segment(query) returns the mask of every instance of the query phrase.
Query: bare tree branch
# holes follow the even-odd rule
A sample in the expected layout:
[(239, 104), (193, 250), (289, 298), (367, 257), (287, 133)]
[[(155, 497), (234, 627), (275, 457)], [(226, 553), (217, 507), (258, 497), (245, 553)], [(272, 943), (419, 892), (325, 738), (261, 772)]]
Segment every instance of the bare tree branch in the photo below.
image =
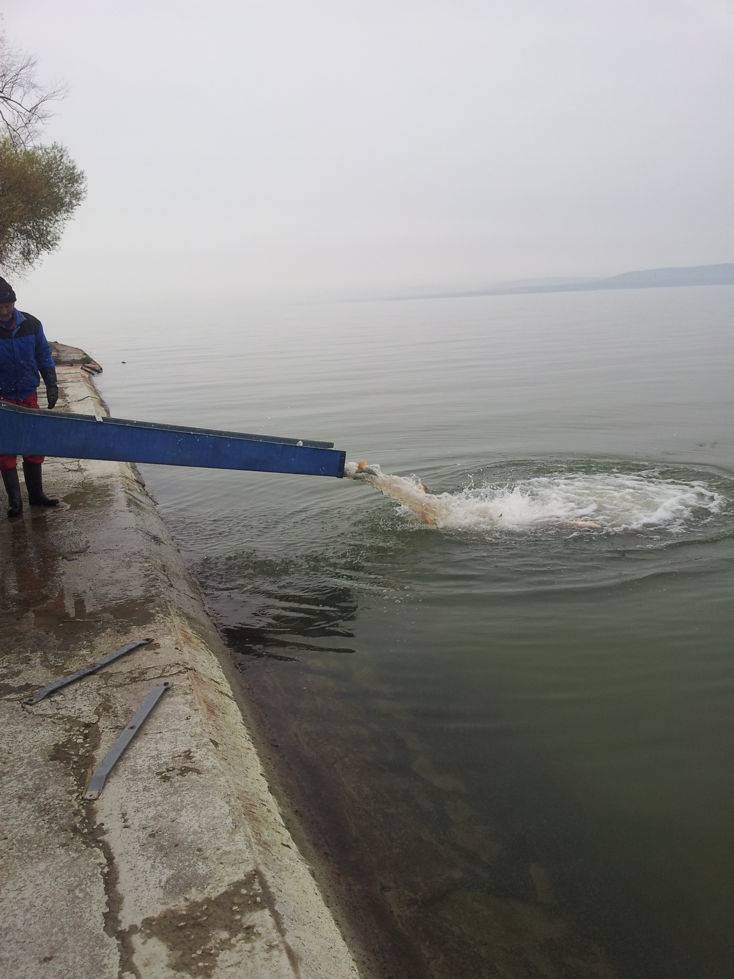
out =
[(26, 147), (31, 145), (44, 123), (51, 114), (51, 105), (66, 93), (62, 86), (45, 92), (36, 79), (37, 62), (35, 58), (16, 53), (10, 47), (5, 37), (0, 34), (0, 128), (15, 147)]

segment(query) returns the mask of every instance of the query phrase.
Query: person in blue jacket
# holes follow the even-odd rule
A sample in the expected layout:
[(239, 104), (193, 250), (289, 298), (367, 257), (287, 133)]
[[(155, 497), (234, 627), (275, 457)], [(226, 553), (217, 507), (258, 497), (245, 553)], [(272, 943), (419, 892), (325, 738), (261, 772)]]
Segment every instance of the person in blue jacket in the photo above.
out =
[[(15, 308), (16, 296), (12, 286), (0, 276), (0, 401), (38, 409), (37, 390), (42, 376), (46, 387), (48, 408), (52, 409), (58, 401), (58, 385), (54, 361), (40, 321), (36, 317)], [(43, 491), (42, 474), (43, 456), (30, 455), (23, 458), (23, 469), (30, 506), (57, 507), (60, 500), (47, 497)], [(0, 472), (9, 501), (8, 518), (13, 519), (22, 516), (23, 506), (15, 456), (3, 454), (0, 443)]]

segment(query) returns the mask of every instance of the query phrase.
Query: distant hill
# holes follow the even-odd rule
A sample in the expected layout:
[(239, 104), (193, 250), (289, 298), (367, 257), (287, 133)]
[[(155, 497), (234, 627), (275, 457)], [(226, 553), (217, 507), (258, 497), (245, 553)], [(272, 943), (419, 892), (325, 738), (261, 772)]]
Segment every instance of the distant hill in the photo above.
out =
[(684, 286), (729, 285), (734, 283), (734, 263), (723, 263), (723, 264), (683, 267), (671, 267), (629, 272), (598, 281), (598, 288), (638, 288)]
[(503, 283), (483, 288), (449, 291), (427, 295), (395, 298), (437, 298), (545, 293), (556, 292), (695, 286), (734, 285), (734, 262), (721, 264), (680, 267), (668, 267), (633, 271), (598, 279), (537, 279)]

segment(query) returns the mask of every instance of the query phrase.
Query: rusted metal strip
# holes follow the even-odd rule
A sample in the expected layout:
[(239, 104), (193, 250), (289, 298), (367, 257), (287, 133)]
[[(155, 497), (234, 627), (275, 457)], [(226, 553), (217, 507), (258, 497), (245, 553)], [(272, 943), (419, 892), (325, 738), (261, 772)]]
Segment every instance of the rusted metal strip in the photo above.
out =
[(74, 682), (98, 671), (108, 664), (133, 651), (152, 642), (151, 637), (125, 645), (96, 663), (74, 673), (69, 674), (54, 681), (46, 687), (36, 692), (31, 698), (26, 701), (27, 704), (36, 704), (56, 691)]
[(98, 798), (111, 771), (133, 738), (171, 684), (167, 681), (157, 685), (148, 693), (128, 724), (118, 737), (102, 761), (95, 770), (87, 787), (84, 798), (88, 800), (94, 800)]

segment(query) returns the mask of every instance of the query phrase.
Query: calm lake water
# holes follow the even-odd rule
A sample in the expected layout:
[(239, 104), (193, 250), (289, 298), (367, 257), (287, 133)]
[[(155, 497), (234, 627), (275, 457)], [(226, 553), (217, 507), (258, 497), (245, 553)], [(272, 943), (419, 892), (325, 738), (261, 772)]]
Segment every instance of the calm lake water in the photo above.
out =
[[(159, 309), (105, 324), (75, 323), (61, 338), (81, 344), (105, 364), (101, 386), (115, 416), (326, 440), (392, 473), (420, 475), (433, 493), (450, 493), (464, 518), (443, 529), (431, 528), (369, 487), (347, 480), (145, 467), (144, 473), (233, 652), (268, 765), (290, 805), (292, 824), (330, 879), (332, 894), (381, 977), (704, 977), (732, 975), (734, 775), (731, 753), (734, 734), (734, 288), (720, 287), (300, 306), (173, 313)], [(600, 526), (580, 530), (568, 521), (581, 514)]]

